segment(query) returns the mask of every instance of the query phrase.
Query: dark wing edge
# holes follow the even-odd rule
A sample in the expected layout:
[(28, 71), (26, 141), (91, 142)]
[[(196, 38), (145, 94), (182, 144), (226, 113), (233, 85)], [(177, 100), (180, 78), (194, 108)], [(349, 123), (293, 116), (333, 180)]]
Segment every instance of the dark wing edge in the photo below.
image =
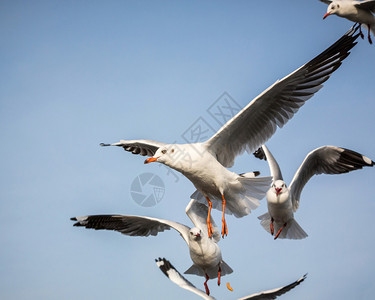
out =
[(358, 30), (359, 26), (354, 26), (331, 46), (313, 59), (301, 67), (267, 89), (253, 100), (235, 116), (230, 120), (213, 136), (209, 140), (205, 142), (206, 148), (226, 167), (232, 167), (235, 157), (245, 151), (252, 152), (267, 141), (275, 132), (278, 127), (283, 127), (294, 115), (304, 103), (314, 95), (323, 85), (322, 85), (331, 75), (335, 71), (341, 66), (343, 60), (350, 54), (350, 50), (357, 44), (356, 40), (360, 33), (355, 34)]
[(375, 0), (364, 0), (366, 1), (362, 1), (355, 4), (353, 5), (360, 9), (367, 10), (373, 13), (375, 13)]
[(301, 277), (301, 278), (290, 284), (286, 286), (271, 290), (265, 291), (255, 294), (238, 299), (239, 300), (264, 300), (275, 299), (279, 296), (283, 295), (297, 286), (301, 283), (307, 278), (307, 274), (306, 274)]
[(155, 260), (155, 261), (160, 270), (174, 283), (182, 288), (190, 291), (198, 295), (204, 299), (209, 300), (214, 300), (216, 299), (211, 296), (206, 295), (203, 291), (197, 288), (189, 281), (182, 275), (177, 271), (177, 270), (167, 259), (158, 257), (160, 258), (156, 259)]
[(162, 232), (165, 230), (169, 230), (171, 226), (160, 221), (156, 219), (136, 216), (112, 215), (91, 215), (93, 216), (89, 216), (75, 217), (70, 219), (73, 221), (78, 221), (72, 226), (84, 227), (88, 229), (103, 230), (111, 230), (119, 232), (125, 235), (132, 236), (141, 236), (146, 237), (150, 235), (155, 236), (160, 232)]
[(322, 146), (310, 152), (306, 157), (297, 171), (292, 180), (290, 186), (293, 208), (296, 212), (299, 206), (300, 195), (306, 183), (310, 180), (312, 176), (322, 174), (328, 174), (330, 175), (347, 173), (352, 171), (361, 169), (364, 167), (370, 167), (374, 166), (374, 161), (367, 157), (355, 151), (340, 147), (332, 146)]
[(126, 151), (130, 152), (133, 154), (135, 154), (143, 156), (154, 156), (155, 153), (158, 149), (166, 144), (164, 143), (151, 140), (120, 140), (120, 142), (116, 143), (108, 144), (104, 143), (100, 143), (100, 146), (116, 146), (121, 147)]

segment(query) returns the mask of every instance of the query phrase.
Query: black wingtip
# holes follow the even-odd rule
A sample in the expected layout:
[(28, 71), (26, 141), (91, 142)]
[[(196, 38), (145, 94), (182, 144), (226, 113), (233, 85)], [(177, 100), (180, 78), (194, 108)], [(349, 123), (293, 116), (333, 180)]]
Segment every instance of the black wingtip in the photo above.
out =
[(266, 157), (266, 156), (263, 149), (262, 148), (261, 146), (260, 148), (253, 153), (253, 155), (257, 158), (261, 160), (267, 160)]
[(100, 143), (100, 146), (104, 147), (107, 146), (112, 146), (110, 144), (104, 143)]
[(70, 220), (75, 221), (77, 221), (77, 218), (76, 217), (72, 217), (71, 219), (70, 217)]

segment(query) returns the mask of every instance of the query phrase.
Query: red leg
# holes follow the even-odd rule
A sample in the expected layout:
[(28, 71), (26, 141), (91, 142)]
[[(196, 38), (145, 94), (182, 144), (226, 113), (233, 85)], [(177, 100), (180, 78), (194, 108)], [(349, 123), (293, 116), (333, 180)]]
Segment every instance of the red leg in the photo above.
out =
[(280, 234), (283, 229), (284, 229), (287, 224), (286, 222), (279, 230), (276, 235), (274, 239), (276, 240)]
[(372, 44), (372, 40), (370, 34), (371, 29), (370, 25), (366, 25), (368, 26), (368, 40), (370, 44)]
[(222, 219), (222, 238), (224, 238), (224, 234), (226, 237), (228, 233), (227, 226), (225, 219), (225, 209), (226, 201), (224, 197), (224, 195), (222, 195), (223, 214)]
[(206, 294), (209, 295), (210, 293), (207, 283), (208, 279), (209, 281), (209, 276), (206, 274), (205, 273), (206, 281), (204, 283)]
[(271, 216), (271, 220), (270, 227), (271, 235), (275, 234), (274, 233), (274, 228), (273, 224), (274, 220)]
[(220, 286), (221, 280), (221, 267), (219, 264), (218, 277), (218, 286)]
[(207, 203), (208, 201), (209, 208), (207, 220), (207, 224), (208, 236), (211, 237), (213, 232), (213, 229), (211, 221), (211, 215), (212, 203), (208, 197), (206, 197)]

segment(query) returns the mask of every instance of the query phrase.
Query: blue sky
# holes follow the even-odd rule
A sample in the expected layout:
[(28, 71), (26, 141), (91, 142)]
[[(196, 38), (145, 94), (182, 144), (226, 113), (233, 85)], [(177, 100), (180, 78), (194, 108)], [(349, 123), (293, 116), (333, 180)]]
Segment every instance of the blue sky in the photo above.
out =
[[(240, 106), (244, 106), (272, 83), (293, 71), (328, 47), (350, 28), (349, 21), (332, 16), (323, 21), (326, 5), (317, 1), (268, 1), (0, 1), (1, 63), (0, 73), (1, 170), (0, 232), (2, 241), (0, 252), (0, 299), (98, 299), (120, 297), (124, 299), (192, 299), (193, 295), (170, 283), (155, 266), (154, 258), (167, 257), (182, 272), (192, 265), (184, 241), (173, 230), (151, 238), (131, 238), (112, 232), (102, 232), (73, 227), (69, 217), (91, 214), (111, 213), (143, 215), (169, 219), (191, 225), (184, 211), (194, 187), (181, 175), (177, 180), (158, 164), (143, 165), (144, 158), (126, 153), (118, 148), (99, 148), (99, 142), (115, 142), (121, 139), (145, 138), (168, 142), (183, 142), (182, 134), (200, 117), (216, 129), (217, 125), (206, 110), (226, 91)], [(314, 177), (304, 189), (296, 219), (310, 236), (303, 241), (274, 240), (261, 227), (256, 217), (266, 212), (266, 200), (250, 215), (241, 219), (227, 217), (229, 236), (220, 242), (224, 260), (234, 269), (234, 273), (223, 278), (223, 286), (217, 287), (214, 281), (208, 281), (212, 294), (219, 299), (231, 299), (289, 283), (308, 272), (308, 280), (282, 299), (367, 299), (374, 294), (373, 216), (375, 205), (373, 197), (374, 169), (367, 168), (344, 175)], [(321, 145), (335, 145), (355, 150), (375, 160), (375, 142), (373, 136), (375, 48), (361, 39), (350, 55), (316, 95), (306, 103), (289, 123), (275, 134), (267, 144), (280, 165), (288, 184), (307, 153)], [(145, 172), (157, 174), (165, 184), (165, 193), (161, 202), (150, 208), (141, 207), (131, 198), (130, 187), (134, 179)], [(245, 153), (235, 161), (234, 172), (259, 170), (264, 176), (269, 174), (268, 165)], [(202, 289), (204, 279), (196, 276), (187, 277)], [(225, 283), (229, 281), (235, 292), (226, 290)], [(219, 221), (220, 213), (216, 211), (212, 214)]]

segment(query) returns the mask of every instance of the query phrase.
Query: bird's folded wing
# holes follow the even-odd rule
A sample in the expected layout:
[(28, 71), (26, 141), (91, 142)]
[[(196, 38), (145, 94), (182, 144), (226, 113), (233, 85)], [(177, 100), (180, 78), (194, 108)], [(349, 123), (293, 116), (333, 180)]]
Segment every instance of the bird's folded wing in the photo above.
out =
[(294, 176), (289, 188), (290, 188), (294, 212), (298, 209), (300, 196), (302, 190), (305, 185), (313, 175), (324, 174), (337, 174), (346, 173), (354, 170), (361, 169), (366, 166), (373, 166), (374, 162), (370, 159), (354, 151), (343, 148), (332, 146), (323, 146), (314, 150), (308, 154)]
[(73, 226), (80, 226), (97, 230), (113, 230), (129, 236), (147, 236), (151, 235), (156, 236), (160, 232), (172, 228), (179, 232), (186, 242), (188, 241), (188, 237), (189, 227), (176, 222), (160, 219), (148, 217), (127, 215), (93, 215), (89, 216), (84, 216), (72, 218), (70, 220), (77, 221)]
[(144, 156), (153, 156), (158, 149), (166, 144), (161, 142), (150, 140), (120, 140), (120, 142), (109, 144), (102, 143), (99, 145), (104, 146), (114, 146), (123, 147), (125, 151)]
[(289, 291), (298, 285), (305, 280), (307, 274), (306, 274), (301, 277), (301, 278), (294, 282), (286, 286), (271, 290), (265, 291), (237, 299), (240, 300), (263, 300), (276, 299), (277, 297), (282, 295)]
[(371, 11), (371, 12), (375, 13), (375, 0), (364, 0), (366, 1), (362, 1), (355, 4), (353, 5), (356, 6), (358, 8)]
[(216, 299), (212, 297), (207, 295), (206, 293), (201, 290), (197, 288), (183, 276), (181, 275), (167, 259), (163, 258), (160, 258), (155, 260), (157, 265), (162, 272), (173, 282), (179, 286), (196, 294), (207, 300), (213, 300)]
[[(205, 234), (207, 236), (208, 236), (207, 225), (208, 207), (194, 199), (192, 199), (187, 206), (185, 210), (185, 211), (187, 215), (196, 227), (201, 229)], [(211, 221), (213, 229), (212, 237), (216, 243), (220, 240), (220, 232), (213, 219), (211, 214)]]
[(257, 151), (253, 153), (255, 157), (256, 157), (262, 160), (262, 159), (267, 161), (269, 165), (270, 171), (270, 173), (273, 178), (273, 183), (277, 180), (283, 180), (281, 170), (276, 160), (272, 154), (266, 146), (267, 145), (262, 145)]
[(223, 166), (230, 167), (233, 165), (235, 157), (246, 150), (251, 153), (267, 141), (275, 132), (278, 127), (283, 127), (293, 116), (305, 102), (313, 96), (322, 86), (322, 85), (341, 64), (344, 59), (349, 55), (349, 51), (356, 45), (355, 41), (358, 37), (357, 31), (357, 27), (351, 29), (334, 44), (316, 57), (289, 75), (278, 81), (258, 96), (222, 127), (217, 133), (204, 143), (206, 149), (212, 153)]

